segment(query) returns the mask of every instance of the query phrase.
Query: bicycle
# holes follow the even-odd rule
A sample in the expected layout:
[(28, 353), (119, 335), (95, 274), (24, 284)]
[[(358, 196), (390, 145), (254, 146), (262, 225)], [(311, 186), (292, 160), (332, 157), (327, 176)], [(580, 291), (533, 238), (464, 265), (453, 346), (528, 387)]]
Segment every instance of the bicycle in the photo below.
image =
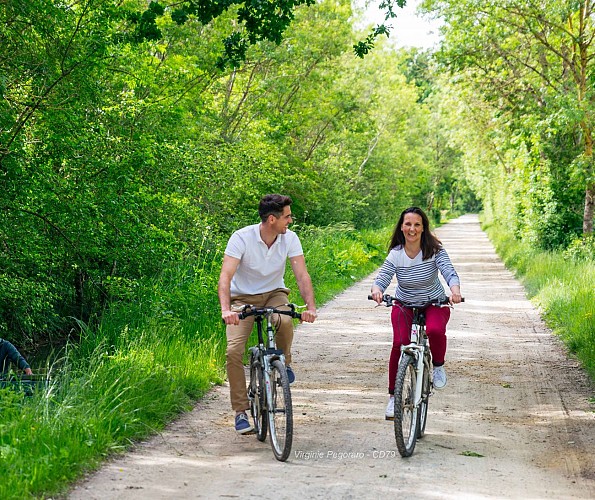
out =
[(48, 387), (50, 380), (49, 376), (43, 374), (27, 375), (19, 375), (11, 372), (0, 376), (0, 389), (8, 388), (22, 393), (26, 396), (32, 396), (37, 392), (45, 390)]
[[(251, 305), (245, 305), (240, 309), (239, 316), (241, 320), (253, 315), (257, 326), (258, 345), (249, 348), (250, 356), (250, 380), (248, 388), (248, 396), (251, 414), (254, 422), (257, 439), (261, 442), (265, 441), (268, 432), (270, 442), (275, 458), (280, 461), (285, 461), (289, 456), (292, 444), (293, 432), (293, 416), (291, 395), (284, 354), (275, 344), (275, 330), (272, 323), (272, 318), (274, 314), (286, 315), (292, 318), (301, 319), (301, 314), (295, 310), (297, 306), (293, 304), (287, 304), (277, 307), (258, 307)], [(263, 324), (266, 320), (266, 340), (264, 337)], [(286, 306), (290, 309), (279, 309)]]
[[(432, 376), (432, 358), (425, 326), (425, 309), (429, 306), (444, 306), (450, 304), (448, 297), (442, 301), (431, 301), (424, 304), (412, 304), (404, 303), (385, 293), (381, 301), (388, 307), (395, 306), (402, 306), (412, 309), (413, 315), (409, 344), (401, 346), (401, 352), (396, 379), (394, 397), (395, 412), (394, 421), (394, 430), (397, 447), (402, 457), (410, 457), (413, 453), (417, 440), (423, 438), (425, 432), (429, 399), (432, 394), (433, 385)], [(368, 299), (373, 300), (370, 294)]]

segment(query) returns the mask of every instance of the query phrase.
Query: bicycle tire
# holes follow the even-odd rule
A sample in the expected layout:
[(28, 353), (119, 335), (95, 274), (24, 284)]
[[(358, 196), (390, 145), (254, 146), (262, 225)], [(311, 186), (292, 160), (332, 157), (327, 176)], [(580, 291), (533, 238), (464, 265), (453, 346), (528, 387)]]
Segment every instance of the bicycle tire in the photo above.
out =
[(407, 457), (411, 456), (414, 450), (416, 443), (418, 428), (418, 411), (415, 407), (415, 397), (416, 375), (415, 370), (416, 364), (414, 356), (404, 354), (400, 360), (395, 387), (395, 409), (394, 428), (397, 447), (402, 457)]
[(252, 351), (250, 365), (250, 374), (249, 397), (251, 414), (254, 422), (254, 427), (257, 438), (261, 442), (265, 441), (267, 435), (268, 419), (265, 402), (266, 397), (265, 392), (264, 376), (262, 366), (257, 353)]
[(422, 399), (418, 409), (418, 425), (417, 440), (424, 437), (427, 420), (427, 415), (430, 395), (431, 395), (430, 367), (429, 356), (424, 361), (424, 368), (422, 388)]
[(274, 360), (271, 366), (271, 391), (272, 399), (269, 403), (268, 408), (269, 422), (269, 437), (275, 458), (280, 461), (285, 461), (289, 456), (291, 450), (293, 434), (293, 419), (291, 393), (286, 369), (284, 364), (279, 360)]

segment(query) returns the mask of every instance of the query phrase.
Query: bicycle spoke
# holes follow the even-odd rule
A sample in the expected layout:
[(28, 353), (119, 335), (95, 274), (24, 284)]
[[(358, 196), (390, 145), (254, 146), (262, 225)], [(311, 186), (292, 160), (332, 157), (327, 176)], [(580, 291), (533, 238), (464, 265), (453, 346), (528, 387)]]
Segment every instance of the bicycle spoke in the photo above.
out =
[(260, 361), (253, 356), (251, 357), (250, 370), (250, 382), (248, 394), (250, 405), (251, 414), (253, 419), (256, 434), (259, 441), (263, 441), (266, 439), (268, 422), (265, 403), (265, 394), (264, 377)]
[(429, 355), (424, 365), (424, 369), (422, 391), (422, 399), (418, 409), (418, 422), (417, 438), (419, 439), (423, 437), (425, 433), (429, 400), (431, 393), (430, 370), (431, 362), (431, 358)]
[(277, 360), (272, 363), (271, 376), (271, 399), (269, 411), (269, 435), (273, 451), (276, 458), (281, 461), (285, 461), (288, 457), (291, 449), (293, 432), (293, 425), (292, 404), (288, 378), (285, 367), (281, 361)]
[(398, 370), (395, 388), (395, 415), (394, 424), (396, 443), (400, 453), (403, 457), (410, 456), (413, 452), (416, 443), (418, 422), (418, 412), (415, 406), (415, 388), (416, 384), (415, 365), (415, 359), (411, 356), (404, 356), (401, 360)]

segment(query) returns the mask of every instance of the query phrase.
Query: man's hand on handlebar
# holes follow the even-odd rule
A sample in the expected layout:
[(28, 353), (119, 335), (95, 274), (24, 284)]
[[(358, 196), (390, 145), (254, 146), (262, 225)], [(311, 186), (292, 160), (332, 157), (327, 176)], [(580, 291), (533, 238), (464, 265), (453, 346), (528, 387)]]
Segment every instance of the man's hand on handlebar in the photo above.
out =
[(307, 322), (309, 323), (313, 323), (317, 317), (317, 312), (314, 310), (307, 310), (301, 313), (301, 321)]
[(229, 310), (226, 311), (222, 311), (222, 318), (223, 322), (227, 325), (239, 325), (240, 320), (238, 312), (237, 312)]

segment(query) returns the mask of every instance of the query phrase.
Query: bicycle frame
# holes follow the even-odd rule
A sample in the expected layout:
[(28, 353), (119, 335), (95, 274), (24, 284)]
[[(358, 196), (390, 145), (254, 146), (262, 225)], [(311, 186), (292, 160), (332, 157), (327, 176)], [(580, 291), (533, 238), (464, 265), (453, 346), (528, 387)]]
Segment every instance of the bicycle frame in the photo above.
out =
[[(274, 308), (265, 308), (266, 312), (264, 316), (256, 316), (255, 321), (257, 325), (258, 345), (259, 355), (263, 368), (266, 396), (266, 411), (269, 412), (273, 411), (269, 404), (273, 397), (271, 382), (271, 365), (274, 360), (280, 360), (285, 367), (285, 356), (282, 351), (276, 348), (275, 335), (271, 320)], [(263, 333), (263, 323), (265, 316), (267, 321), (266, 330), (266, 344)]]
[[(429, 361), (431, 364), (431, 355), (429, 341), (425, 332), (425, 315), (422, 307), (417, 307), (413, 306), (413, 317), (411, 329), (410, 344), (401, 346), (401, 358), (405, 355), (409, 355), (415, 358), (416, 385), (414, 397), (414, 408), (417, 409), (422, 402), (423, 394), (423, 378), (425, 357), (426, 353), (430, 357)], [(427, 369), (431, 368), (428, 365)]]
[[(291, 396), (283, 351), (276, 347), (275, 334), (272, 319), (273, 314), (281, 314), (300, 319), (301, 315), (295, 311), (295, 304), (285, 304), (290, 309), (280, 309), (273, 307), (257, 307), (250, 305), (243, 306), (239, 315), (241, 320), (253, 315), (257, 326), (258, 345), (251, 348), (249, 397), (252, 416), (255, 420), (256, 432), (258, 440), (262, 441), (266, 440), (267, 426), (271, 444), (275, 457), (282, 462), (288, 458), (291, 449), (293, 430), (293, 418)], [(266, 320), (266, 331), (263, 324)]]
[[(263, 311), (262, 314), (254, 314), (257, 327), (258, 345), (259, 350), (265, 353), (270, 362), (273, 356), (278, 356), (274, 359), (281, 359), (284, 363), (285, 357), (282, 351), (276, 348), (275, 335), (271, 318), (275, 312), (275, 308), (269, 307), (271, 308), (259, 308), (258, 311)], [(266, 343), (263, 333), (263, 323), (266, 317), (267, 326), (266, 327)]]

